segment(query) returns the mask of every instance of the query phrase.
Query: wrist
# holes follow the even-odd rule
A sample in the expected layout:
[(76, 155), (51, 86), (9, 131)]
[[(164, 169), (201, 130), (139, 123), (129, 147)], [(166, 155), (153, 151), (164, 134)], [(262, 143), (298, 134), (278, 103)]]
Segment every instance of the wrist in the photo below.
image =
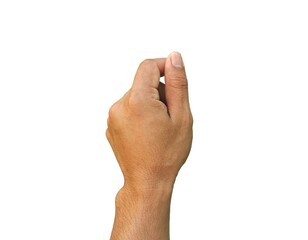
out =
[(168, 191), (168, 190), (172, 192), (173, 188), (177, 175), (177, 171), (174, 170), (174, 168), (163, 168), (155, 169), (151, 168), (146, 171), (134, 171), (133, 173), (129, 172), (124, 173), (124, 178), (125, 182), (123, 188), (124, 188), (130, 191), (145, 192), (147, 193), (153, 191)]
[[(126, 183), (119, 191), (116, 197), (116, 206), (115, 225), (111, 239), (169, 239), (169, 227), (170, 207), (173, 184), (156, 184), (155, 186), (143, 185), (133, 185)], [(121, 232), (117, 231), (121, 228)], [(123, 232), (126, 234), (124, 238)], [(129, 232), (130, 236), (126, 236)]]
[(147, 184), (137, 184), (125, 183), (124, 185), (119, 191), (116, 198), (117, 202), (117, 203), (122, 202), (123, 198), (125, 201), (130, 200), (134, 201), (136, 203), (142, 203), (163, 202), (167, 202), (171, 200), (172, 193), (173, 191), (173, 187), (174, 183), (173, 182), (167, 183), (163, 182), (165, 183)]

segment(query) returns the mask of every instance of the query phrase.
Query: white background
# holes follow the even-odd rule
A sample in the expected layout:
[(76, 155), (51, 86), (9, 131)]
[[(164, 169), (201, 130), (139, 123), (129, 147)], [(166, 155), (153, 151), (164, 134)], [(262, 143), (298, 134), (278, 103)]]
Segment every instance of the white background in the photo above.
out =
[(171, 239), (246, 239), (308, 239), (308, 105), (308, 13), (307, 1), (292, 0), (226, 1), (107, 1), (81, 0), (26, 1), (0, 0), (0, 239), (58, 240), (109, 239), (114, 213), (114, 197), (123, 182), (120, 170), (105, 137), (107, 113), (110, 105), (125, 93), (130, 86), (137, 67), (144, 58), (166, 57), (172, 50), (180, 51), (184, 57), (190, 86), (190, 99), (195, 121), (193, 149), (187, 162), (179, 174), (173, 196), (171, 219)]

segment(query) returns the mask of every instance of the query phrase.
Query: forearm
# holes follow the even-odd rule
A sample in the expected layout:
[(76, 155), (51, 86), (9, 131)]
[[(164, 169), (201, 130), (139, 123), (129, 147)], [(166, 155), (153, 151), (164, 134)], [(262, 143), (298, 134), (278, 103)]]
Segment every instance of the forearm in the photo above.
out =
[(139, 189), (133, 188), (125, 185), (118, 193), (116, 199), (116, 212), (113, 229), (111, 236), (111, 240), (146, 240), (166, 240), (170, 239), (169, 234), (169, 228), (170, 206), (173, 184), (163, 184), (155, 187)]

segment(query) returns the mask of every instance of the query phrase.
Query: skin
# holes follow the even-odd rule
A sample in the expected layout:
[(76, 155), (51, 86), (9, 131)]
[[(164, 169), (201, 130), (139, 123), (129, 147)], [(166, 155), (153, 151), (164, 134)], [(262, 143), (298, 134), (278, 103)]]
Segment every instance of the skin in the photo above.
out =
[[(141, 63), (136, 73), (132, 87), (127, 93), (110, 108), (106, 136), (113, 150), (124, 177), (124, 185), (116, 195), (116, 211), (111, 240), (170, 240), (169, 231), (170, 206), (173, 187), (178, 173), (188, 156), (191, 148), (192, 140), (192, 129), (193, 121), (188, 98), (188, 84), (184, 65), (180, 54), (176, 52), (170, 54), (168, 58), (152, 59), (146, 60)], [(161, 76), (165, 76), (165, 85), (159, 81)]]

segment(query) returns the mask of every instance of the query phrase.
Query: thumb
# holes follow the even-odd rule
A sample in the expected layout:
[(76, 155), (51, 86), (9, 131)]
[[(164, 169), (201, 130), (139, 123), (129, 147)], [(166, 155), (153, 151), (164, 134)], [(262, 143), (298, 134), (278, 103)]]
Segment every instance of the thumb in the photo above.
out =
[(170, 116), (172, 117), (176, 115), (180, 115), (184, 113), (183, 111), (189, 110), (188, 89), (188, 84), (184, 65), (181, 54), (177, 52), (172, 52), (168, 57), (165, 63), (165, 96)]

